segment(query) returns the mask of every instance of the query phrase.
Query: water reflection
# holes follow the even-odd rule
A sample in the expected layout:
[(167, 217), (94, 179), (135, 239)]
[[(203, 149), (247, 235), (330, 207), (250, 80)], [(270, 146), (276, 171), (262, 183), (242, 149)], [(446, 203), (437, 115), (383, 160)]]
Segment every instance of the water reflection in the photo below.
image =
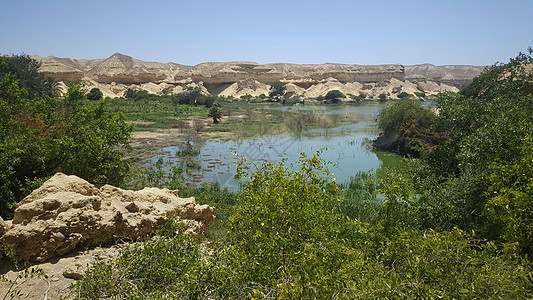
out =
[[(297, 161), (301, 152), (311, 154), (327, 147), (321, 156), (325, 160), (331, 162), (330, 171), (334, 173), (337, 182), (344, 182), (359, 171), (377, 170), (382, 165), (382, 158), (368, 148), (368, 141), (373, 139), (377, 136), (376, 123), (376, 116), (384, 105), (372, 103), (368, 105), (343, 105), (312, 107), (280, 107), (275, 110), (286, 110), (300, 111), (306, 114), (322, 115), (340, 117), (345, 122), (332, 122), (332, 126), (326, 127), (319, 123), (319, 128), (301, 131), (296, 134), (292, 133), (266, 134), (250, 138), (239, 138), (231, 140), (211, 140), (196, 142), (199, 150), (198, 155), (192, 158), (186, 159), (165, 154), (152, 158), (152, 162), (161, 157), (166, 161), (171, 161), (189, 164), (196, 167), (189, 170), (189, 175), (194, 183), (207, 182), (217, 182), (223, 187), (231, 189), (239, 189), (240, 183), (233, 178), (236, 168), (234, 163), (241, 158), (245, 158), (249, 161), (259, 165), (265, 161), (278, 162), (285, 158), (290, 163)], [(179, 145), (162, 149), (163, 153), (175, 153), (180, 150)]]

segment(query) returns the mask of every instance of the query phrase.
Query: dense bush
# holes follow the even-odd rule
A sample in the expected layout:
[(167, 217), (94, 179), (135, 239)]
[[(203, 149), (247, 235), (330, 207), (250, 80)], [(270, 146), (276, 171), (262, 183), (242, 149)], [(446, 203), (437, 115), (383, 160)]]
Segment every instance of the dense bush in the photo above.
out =
[(410, 94), (406, 92), (402, 92), (400, 93), (396, 96), (400, 99), (406, 99), (410, 97)]
[[(130, 245), (114, 262), (97, 264), (74, 286), (79, 299), (117, 298), (140, 299), (152, 298), (203, 299), (284, 299), (383, 299), (527, 299), (533, 297), (532, 246), (533, 191), (531, 180), (533, 176), (533, 101), (529, 74), (522, 66), (533, 61), (529, 55), (521, 55), (509, 64), (491, 67), (460, 94), (444, 93), (435, 98), (440, 110), (438, 116), (426, 110), (417, 102), (401, 101), (381, 113), (379, 127), (404, 138), (406, 148), (423, 152), (422, 159), (410, 159), (401, 167), (376, 178), (367, 174), (357, 174), (349, 184), (339, 187), (318, 155), (302, 156), (294, 166), (266, 162), (262, 166), (239, 162), (237, 176), (250, 178), (238, 196), (211, 185), (195, 189), (182, 186), (179, 178), (184, 170), (177, 167), (166, 174), (162, 160), (138, 176), (139, 183), (181, 189), (181, 196), (196, 196), (198, 202), (216, 206), (218, 217), (226, 222), (218, 225), (212, 241), (175, 234), (182, 231), (179, 220), (171, 216), (153, 238)], [(97, 182), (121, 181), (127, 166), (116, 147), (126, 145), (130, 127), (125, 125), (122, 115), (109, 113), (104, 102), (87, 102), (80, 86), (70, 86), (66, 97), (29, 96), (29, 91), (21, 87), (22, 77), (7, 71), (0, 79), (0, 195), (5, 213), (11, 202), (57, 170), (64, 170)], [(180, 108), (175, 96), (161, 96), (152, 104), (152, 95), (140, 93), (131, 102)], [(440, 136), (430, 144), (427, 137)], [(7, 65), (1, 57), (0, 68)]]
[(94, 88), (90, 90), (90, 91), (87, 95), (87, 99), (90, 100), (98, 100), (102, 99), (103, 95), (103, 93), (98, 88)]
[(137, 91), (133, 89), (129, 88), (124, 92), (124, 98), (129, 99), (134, 99), (136, 96)]
[(327, 100), (337, 100), (341, 98), (344, 98), (345, 96), (341, 91), (337, 90), (330, 90), (332, 91), (328, 91), (324, 98)]
[[(532, 241), (530, 232), (531, 214), (533, 203), (526, 178), (531, 178), (528, 166), (530, 139), (533, 133), (533, 103), (532, 74), (524, 65), (533, 63), (532, 50), (527, 54), (521, 54), (506, 64), (497, 64), (487, 69), (460, 93), (442, 93), (435, 98), (438, 108), (439, 114), (432, 122), (433, 126), (424, 126), (425, 132), (415, 131), (415, 138), (420, 139), (427, 135), (441, 136), (434, 146), (428, 148), (418, 167), (408, 171), (416, 184), (414, 192), (420, 195), (417, 203), (419, 210), (420, 222), (423, 226), (441, 229), (451, 229), (457, 226), (464, 229), (475, 229), (479, 236), (502, 242), (518, 242), (523, 252), (532, 254)], [(387, 130), (398, 127), (404, 118), (404, 114), (393, 112), (391, 117), (388, 110), (383, 110), (380, 116), (380, 129)]]
[(533, 56), (532, 58), (533, 49), (529, 47), (527, 53), (520, 53), (517, 57), (513, 58), (507, 63), (497, 63), (492, 66), (485, 69), (480, 75), (473, 79), (473, 82), (461, 90), (460, 93), (467, 98), (484, 99), (494, 99), (505, 95), (509, 98), (518, 98), (533, 93), (533, 83), (531, 80), (531, 70), (530, 64), (533, 63)]
[(160, 236), (141, 244), (136, 244), (122, 253), (121, 257), (111, 264), (98, 263), (76, 285), (76, 296), (80, 299), (97, 299), (110, 296), (114, 298), (145, 299), (169, 298), (178, 299), (200, 299), (207, 291), (201, 290), (202, 286), (198, 281), (201, 280), (206, 267), (202, 260), (199, 243), (191, 237), (175, 234), (181, 227), (175, 218), (171, 218), (161, 227)]
[(342, 294), (347, 298), (386, 299), (490, 299), (525, 299), (532, 296), (531, 272), (527, 262), (519, 258), (517, 249), (512, 245), (503, 246), (503, 249), (496, 247), (493, 243), (477, 239), (473, 234), (455, 229), (450, 231), (438, 232), (431, 230), (418, 230), (408, 229), (396, 232), (394, 236), (384, 237), (379, 230), (374, 229), (363, 233), (369, 236), (360, 240), (359, 249), (362, 253), (360, 259), (351, 259), (338, 276), (346, 281), (346, 287)]
[(409, 155), (417, 158), (420, 154), (436, 145), (442, 137), (440, 135), (430, 131), (430, 126), (433, 125), (437, 117), (435, 113), (423, 107), (420, 101), (412, 100), (401, 100), (388, 107), (381, 110), (378, 119), (378, 127), (383, 133), (381, 139), (389, 139), (394, 142), (388, 149), (396, 152), (402, 155)]
[(523, 145), (519, 147), (520, 154), (519, 159), (510, 164), (506, 164), (501, 162), (496, 163), (493, 173), (489, 177), (489, 187), (488, 194), (490, 198), (488, 201), (485, 213), (491, 225), (489, 231), (497, 237), (501, 237), (502, 241), (514, 241), (518, 242), (523, 251), (529, 255), (533, 255), (533, 154), (533, 136), (528, 135)]
[[(36, 62), (27, 57), (1, 57), (0, 68), (5, 71), (3, 67), (14, 65), (18, 67), (7, 71), (0, 79), (0, 215), (5, 218), (10, 216), (15, 204), (54, 173), (61, 172), (76, 175), (100, 185), (107, 183), (117, 185), (123, 184), (130, 167), (129, 161), (123, 159), (123, 151), (128, 148), (131, 126), (125, 123), (125, 119), (121, 114), (109, 112), (105, 101), (88, 102), (85, 96), (85, 92), (80, 86), (74, 85), (69, 86), (67, 94), (62, 97), (50, 94), (51, 82), (38, 72)], [(37, 86), (30, 86), (31, 93), (23, 87), (30, 82), (37, 82)]]
[(179, 104), (198, 105), (203, 104), (202, 102), (203, 96), (200, 89), (198, 88), (192, 88), (185, 91), (175, 95), (177, 99), (177, 103)]
[(213, 124), (218, 124), (221, 118), (222, 118), (222, 114), (221, 110), (214, 106), (210, 108), (208, 115), (209, 118), (210, 116), (213, 120)]
[(271, 85), (270, 90), (269, 97), (272, 98), (277, 98), (281, 97), (285, 93), (286, 87), (284, 83), (280, 82), (276, 82)]
[[(239, 195), (233, 212), (227, 223), (227, 235), (216, 243), (207, 243), (174, 234), (180, 228), (172, 217), (156, 237), (126, 250), (118, 260), (109, 264), (97, 264), (75, 286), (78, 298), (124, 298), (241, 299), (245, 298), (260, 299), (319, 299), (388, 298), (395, 299), (432, 298), (458, 299), (489, 298), (520, 299), (532, 297), (531, 269), (518, 255), (517, 248), (514, 244), (500, 246), (478, 238), (472, 233), (456, 229), (449, 231), (421, 230), (402, 221), (402, 212), (407, 213), (414, 208), (401, 202), (412, 200), (408, 192), (412, 187), (402, 187), (403, 179), (396, 177), (388, 188), (383, 186), (384, 204), (372, 206), (376, 217), (363, 224), (343, 202), (348, 199), (331, 178), (326, 167), (318, 156), (303, 157), (291, 172), (281, 164), (264, 163), (251, 175), (251, 179)], [(361, 174), (346, 188), (362, 197), (350, 197), (352, 202), (362, 198), (371, 202), (376, 184), (372, 178)], [(239, 175), (251, 166), (241, 163)], [(350, 212), (352, 218), (348, 218), (343, 212)]]
[(296, 171), (290, 172), (281, 164), (277, 165), (265, 163), (260, 170), (252, 174), (252, 179), (240, 194), (234, 211), (227, 226), (232, 229), (228, 232), (227, 244), (243, 260), (232, 262), (247, 265), (246, 271), (239, 274), (239, 280), (245, 280), (243, 287), (249, 284), (248, 280), (251, 279), (257, 284), (274, 289), (281, 279), (294, 272), (307, 277), (302, 279), (316, 288), (321, 288), (319, 283), (321, 278), (315, 277), (323, 270), (313, 269), (314, 257), (321, 257), (323, 263), (322, 268), (335, 268), (340, 261), (337, 256), (341, 250), (334, 244), (338, 241), (342, 220), (339, 210), (340, 192), (337, 185), (332, 181), (330, 175), (318, 156), (307, 158), (303, 153)]
[(17, 55), (9, 57), (0, 57), (0, 78), (1, 78), (8, 74), (13, 75), (18, 82), (19, 87), (27, 92), (30, 99), (41, 98), (48, 96), (53, 96), (57, 92), (56, 87), (56, 82), (51, 78), (46, 76), (38, 71), (40, 64), (39, 62), (26, 55)]

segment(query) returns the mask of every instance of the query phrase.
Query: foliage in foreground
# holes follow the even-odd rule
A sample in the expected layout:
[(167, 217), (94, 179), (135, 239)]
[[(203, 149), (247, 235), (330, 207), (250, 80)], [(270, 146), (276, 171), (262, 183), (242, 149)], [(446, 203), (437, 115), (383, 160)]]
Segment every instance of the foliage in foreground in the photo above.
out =
[[(515, 244), (498, 245), (478, 238), (473, 233), (456, 229), (442, 232), (419, 229), (401, 222), (402, 212), (410, 208), (399, 201), (406, 198), (401, 188), (390, 188), (383, 192), (388, 196), (383, 205), (374, 207), (377, 217), (364, 223), (343, 213), (342, 192), (331, 178), (318, 156), (302, 158), (295, 171), (290, 171), (281, 164), (264, 163), (252, 175), (252, 179), (239, 195), (234, 211), (227, 224), (228, 232), (224, 239), (214, 243), (173, 234), (179, 227), (175, 219), (170, 219), (157, 236), (126, 251), (113, 263), (96, 265), (74, 287), (80, 299), (116, 298), (178, 298), (182, 299), (269, 298), (290, 299), (325, 298), (352, 299), (401, 298), (448, 298), (468, 299), (477, 298), (518, 299), (532, 297), (531, 269), (526, 261), (522, 260)], [(361, 183), (369, 180), (363, 176), (349, 188), (355, 190), (361, 188)], [(358, 197), (348, 197), (352, 207), (357, 206)], [(369, 184), (361, 194), (372, 192)]]
[(60, 172), (76, 175), (96, 184), (102, 185), (107, 183), (117, 185), (123, 185), (131, 163), (123, 159), (124, 150), (129, 148), (129, 138), (132, 127), (125, 123), (124, 115), (110, 112), (105, 101), (87, 101), (84, 90), (78, 85), (69, 86), (67, 94), (61, 97), (54, 94), (52, 82), (37, 71), (39, 64), (26, 56), (0, 57), (0, 215), (5, 218), (10, 216), (17, 202), (55, 173)]
[(390, 108), (381, 111), (379, 125), (382, 130), (396, 134), (406, 141), (407, 149), (421, 152), (421, 160), (409, 163), (400, 173), (410, 181), (413, 187), (412, 193), (420, 196), (414, 205), (418, 210), (418, 224), (426, 228), (449, 230), (458, 227), (464, 230), (475, 230), (478, 236), (502, 243), (518, 243), (523, 254), (533, 256), (533, 235), (531, 231), (533, 212), (533, 196), (531, 192), (531, 138), (533, 134), (533, 73), (531, 69), (533, 62), (533, 50), (529, 49), (527, 54), (520, 54), (505, 64), (497, 64), (487, 69), (468, 86), (459, 93), (442, 93), (435, 98), (439, 113), (431, 118), (419, 117), (431, 112), (413, 111), (406, 108), (408, 102), (401, 102)]
[(523, 145), (520, 149), (520, 158), (510, 164), (504, 164), (500, 163), (496, 164), (494, 172), (490, 175), (489, 180), (490, 187), (488, 193), (491, 197), (488, 201), (486, 207), (485, 214), (491, 225), (491, 229), (497, 232), (493, 235), (500, 237), (504, 241), (515, 241), (528, 253), (533, 253), (533, 153), (533, 136), (527, 136)]
[(77, 296), (81, 299), (119, 298), (142, 299), (172, 298), (177, 299), (200, 298), (205, 291), (195, 289), (204, 288), (199, 282), (205, 271), (206, 265), (201, 256), (199, 242), (188, 236), (172, 234), (180, 228), (176, 218), (170, 218), (161, 230), (159, 235), (148, 241), (136, 244), (123, 252), (120, 258), (111, 264), (98, 263), (76, 284)]
[(533, 198), (528, 189), (530, 171), (527, 162), (530, 158), (531, 138), (533, 134), (533, 91), (531, 80), (532, 72), (524, 70), (524, 64), (533, 63), (531, 52), (527, 55), (520, 55), (507, 64), (494, 66), (486, 70), (464, 93), (474, 97), (466, 97), (462, 95), (444, 94), (437, 98), (441, 111), (435, 130), (447, 133), (451, 137), (428, 155), (425, 161), (430, 177), (442, 183), (431, 188), (421, 200), (426, 211), (433, 211), (437, 208), (447, 207), (446, 218), (454, 223), (436, 221), (432, 218), (426, 218), (428, 225), (445, 227), (458, 226), (466, 229), (471, 228), (475, 229), (484, 237), (505, 242), (519, 242), (523, 252), (531, 256), (533, 252), (533, 245), (529, 226), (531, 213), (533, 209)]

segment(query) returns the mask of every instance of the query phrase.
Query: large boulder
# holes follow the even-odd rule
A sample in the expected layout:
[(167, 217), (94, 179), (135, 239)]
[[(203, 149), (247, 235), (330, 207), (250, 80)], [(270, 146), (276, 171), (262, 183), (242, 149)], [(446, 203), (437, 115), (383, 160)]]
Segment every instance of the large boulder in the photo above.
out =
[(148, 188), (138, 191), (130, 191), (107, 185), (99, 189), (81, 178), (58, 173), (20, 202), (14, 214), (14, 218), (10, 227), (1, 222), (3, 234), (0, 240), (17, 258), (28, 261), (42, 261), (65, 254), (79, 247), (91, 247), (124, 239), (135, 239), (144, 237), (152, 232), (170, 216), (179, 217), (182, 221), (185, 233), (199, 233), (205, 231), (209, 223), (214, 220), (214, 208), (206, 205), (197, 205), (194, 198), (179, 198), (176, 191), (166, 189)]

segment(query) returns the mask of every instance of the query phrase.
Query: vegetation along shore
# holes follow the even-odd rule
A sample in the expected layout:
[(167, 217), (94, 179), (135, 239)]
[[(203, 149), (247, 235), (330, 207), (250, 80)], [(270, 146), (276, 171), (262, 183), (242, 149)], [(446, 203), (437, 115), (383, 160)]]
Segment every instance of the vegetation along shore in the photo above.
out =
[[(461, 78), (435, 84), (446, 89), (432, 89), (433, 83), (413, 82), (421, 67), (395, 65), (363, 68), (325, 65), (316, 69), (277, 64), (234, 63), (193, 66), (165, 65), (147, 80), (162, 80), (155, 86), (136, 87), (129, 82), (102, 86), (107, 79), (98, 69), (118, 61), (138, 62), (117, 53), (108, 59), (91, 62), (72, 60), (70, 72), (55, 72), (55, 80), (39, 68), (53, 60), (20, 55), (0, 57), (0, 237), (3, 266), (0, 290), (2, 297), (58, 297), (80, 299), (122, 298), (135, 299), (414, 299), (529, 299), (533, 297), (533, 58), (531, 49), (507, 62), (487, 67), (471, 81)], [(348, 84), (342, 81), (351, 76), (360, 80), (374, 80), (387, 73), (384, 83)], [(233, 78), (231, 85), (215, 74), (249, 74), (255, 78)], [(284, 77), (293, 69), (303, 72), (291, 83)], [(68, 263), (77, 266), (56, 276), (54, 270)], [(65, 84), (76, 79), (87, 78), (86, 84)], [(34, 234), (31, 242), (18, 237)], [(26, 251), (31, 246), (43, 251)]]

